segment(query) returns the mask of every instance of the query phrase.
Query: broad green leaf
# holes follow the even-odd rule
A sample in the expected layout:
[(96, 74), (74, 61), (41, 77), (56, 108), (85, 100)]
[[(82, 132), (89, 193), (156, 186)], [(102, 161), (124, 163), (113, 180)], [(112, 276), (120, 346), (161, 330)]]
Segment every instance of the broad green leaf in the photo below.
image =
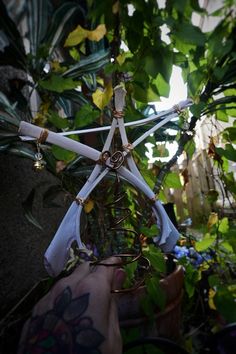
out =
[(231, 246), (233, 250), (234, 254), (236, 254), (236, 228), (231, 226), (229, 230), (224, 236), (227, 241), (228, 241)]
[(57, 128), (62, 129), (68, 128), (69, 125), (67, 119), (65, 118), (60, 117), (58, 113), (54, 111), (49, 111), (49, 112), (47, 116), (47, 120), (51, 123)]
[(165, 274), (166, 270), (166, 265), (164, 257), (160, 250), (155, 246), (150, 244), (147, 248), (143, 249), (143, 252), (144, 256), (148, 258), (152, 266), (157, 273), (161, 273)]
[(75, 48), (71, 48), (69, 52), (71, 57), (76, 61), (80, 61), (80, 55), (78, 50), (74, 47)]
[(215, 235), (211, 235), (207, 233), (201, 241), (197, 241), (195, 244), (195, 247), (198, 252), (204, 251), (208, 249), (208, 248), (214, 244), (216, 236)]
[(151, 228), (143, 226), (140, 228), (140, 232), (146, 236), (149, 237), (154, 237), (158, 235), (159, 234), (159, 230), (156, 224), (155, 224), (150, 227)]
[(226, 144), (225, 147), (225, 149), (218, 147), (216, 147), (216, 152), (221, 156), (223, 156), (232, 161), (236, 162), (236, 151), (232, 145), (230, 144)]
[(93, 102), (100, 110), (102, 110), (107, 106), (111, 99), (113, 95), (113, 91), (112, 84), (111, 81), (105, 88), (103, 92), (100, 88), (99, 90), (99, 88), (92, 94)]
[(226, 321), (230, 323), (230, 322), (234, 322), (236, 317), (236, 306), (235, 304), (236, 294), (230, 291), (227, 286), (225, 286), (217, 289), (216, 293), (214, 297), (214, 302), (217, 309)]
[(189, 140), (191, 141), (188, 141), (186, 145), (185, 144), (184, 149), (187, 154), (189, 159), (191, 159), (194, 153), (196, 148), (196, 144), (195, 144), (194, 140)]
[(179, 12), (184, 13), (185, 9), (186, 6), (188, 1), (186, 0), (174, 0), (173, 3), (173, 7), (177, 9)]
[(133, 83), (133, 95), (136, 100), (144, 103), (155, 102), (160, 100), (159, 93), (158, 95), (157, 89), (154, 85), (152, 86), (144, 87), (142, 84), (138, 83)]
[(224, 234), (228, 232), (229, 228), (229, 222), (227, 217), (225, 217), (219, 221), (219, 224), (218, 231)]
[(136, 268), (137, 270), (138, 262), (136, 261), (133, 262), (128, 264), (123, 267), (126, 273), (126, 277), (124, 285), (125, 288), (128, 288), (132, 286), (135, 274)]
[(154, 80), (153, 81), (157, 87), (158, 91), (160, 96), (165, 97), (169, 97), (170, 90), (170, 86), (169, 83), (166, 82), (161, 74), (158, 74), (157, 78)]
[(147, 73), (154, 78), (156, 77), (159, 71), (159, 66), (157, 61), (156, 58), (150, 55), (145, 57), (144, 68)]
[(161, 287), (159, 281), (161, 280), (157, 277), (149, 277), (145, 282), (147, 288), (147, 292), (154, 304), (156, 305), (162, 310), (164, 309), (166, 302), (166, 298), (165, 293)]
[(39, 80), (39, 85), (43, 88), (47, 90), (56, 92), (61, 93), (66, 90), (70, 90), (75, 88), (79, 86), (81, 84), (80, 83), (75, 81), (71, 78), (64, 78), (61, 76), (54, 74), (52, 74), (48, 80)]
[(226, 128), (223, 132), (223, 135), (224, 139), (228, 141), (229, 142), (236, 143), (236, 127), (228, 127), (230, 128)]
[(83, 105), (80, 110), (76, 113), (75, 120), (75, 127), (77, 128), (82, 127), (88, 125), (93, 122), (99, 117), (100, 113), (99, 111), (93, 108), (90, 104), (85, 104), (87, 105)]
[[(52, 145), (52, 147), (51, 149), (53, 154), (56, 159), (60, 161), (64, 161), (67, 163), (71, 161), (76, 158), (77, 154), (73, 152), (60, 147), (56, 145)], [(70, 138), (77, 141), (78, 140), (78, 136), (76, 135), (70, 135)]]
[(83, 28), (79, 25), (78, 25), (76, 29), (70, 33), (65, 42), (64, 46), (75, 46), (81, 43), (86, 38), (92, 41), (99, 41), (103, 38), (106, 33), (106, 28), (104, 24), (99, 24), (96, 29), (90, 31)]
[(171, 172), (167, 174), (164, 181), (164, 184), (166, 188), (171, 188), (178, 189), (182, 188), (182, 184), (181, 183), (179, 174), (175, 172)]
[(205, 42), (205, 37), (204, 33), (201, 32), (200, 28), (189, 23), (181, 23), (176, 26), (176, 29), (173, 34), (181, 41), (188, 44), (200, 46), (204, 46)]
[(185, 275), (184, 282), (186, 291), (189, 297), (191, 298), (194, 294), (196, 287), (196, 285), (199, 280), (199, 274), (198, 272), (191, 264), (187, 263), (184, 265), (185, 269)]
[(223, 241), (222, 243), (221, 241), (221, 245), (220, 243), (221, 247), (222, 247), (226, 250), (228, 251), (226, 252), (233, 253), (234, 251), (234, 250), (232, 246), (229, 242)]
[(156, 57), (158, 68), (159, 66), (159, 72), (167, 83), (169, 83), (170, 77), (172, 72), (173, 60), (173, 54), (169, 47), (160, 47), (159, 49), (154, 52), (157, 57)]
[(158, 199), (164, 203), (167, 203), (167, 198), (165, 194), (163, 189), (160, 189), (159, 193), (158, 194)]
[(75, 30), (70, 33), (67, 38), (64, 45), (65, 47), (70, 46), (75, 46), (82, 42), (83, 40), (87, 38), (88, 34), (88, 30), (87, 30), (83, 28), (79, 25), (78, 25)]
[(204, 78), (205, 80), (205, 74), (200, 70), (195, 70), (189, 74), (187, 79), (188, 87), (189, 92), (192, 97), (194, 97), (200, 93), (205, 83)]
[(228, 122), (229, 120), (227, 113), (223, 110), (217, 110), (216, 112), (216, 116), (217, 120), (225, 122)]
[[(200, 102), (196, 104), (193, 104), (190, 108), (190, 110), (194, 116), (199, 117), (201, 116), (203, 110), (205, 109), (206, 105), (204, 102)], [(195, 90), (194, 86), (193, 89), (194, 90)], [(190, 85), (192, 85), (191, 82)]]
[(68, 162), (73, 160), (76, 156), (77, 155), (73, 152), (67, 150), (56, 145), (52, 145), (52, 152), (54, 156), (57, 160), (64, 161)]

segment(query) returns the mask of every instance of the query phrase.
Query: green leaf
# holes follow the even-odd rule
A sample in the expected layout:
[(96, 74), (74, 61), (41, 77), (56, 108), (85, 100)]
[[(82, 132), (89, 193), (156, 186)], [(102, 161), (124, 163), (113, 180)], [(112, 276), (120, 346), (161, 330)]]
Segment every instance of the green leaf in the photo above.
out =
[(100, 115), (100, 111), (97, 110), (93, 108), (90, 104), (85, 104), (87, 105), (83, 105), (80, 110), (76, 113), (75, 120), (75, 127), (77, 128), (82, 127), (88, 125), (96, 120)]
[(227, 113), (223, 110), (217, 110), (216, 112), (216, 116), (217, 120), (225, 122), (228, 122), (229, 120)]
[(146, 236), (149, 237), (154, 237), (158, 235), (159, 234), (159, 230), (156, 224), (155, 224), (150, 227), (151, 228), (143, 226), (140, 228), (140, 232)]
[(198, 272), (191, 264), (187, 263), (184, 265), (185, 269), (185, 276), (184, 280), (185, 288), (187, 293), (190, 298), (194, 295), (196, 287), (196, 285), (199, 280), (199, 274)]
[(164, 181), (164, 184), (166, 188), (173, 188), (178, 189), (182, 188), (182, 185), (180, 179), (179, 174), (175, 172), (171, 172), (167, 174)]
[(230, 128), (226, 128), (223, 132), (223, 135), (224, 139), (228, 141), (229, 142), (236, 143), (236, 127), (228, 127)]
[(133, 83), (133, 95), (136, 100), (145, 103), (159, 101), (159, 95), (157, 91), (157, 88), (153, 86), (145, 87), (144, 88), (143, 84), (137, 83)]
[(51, 123), (57, 128), (62, 129), (68, 128), (69, 125), (67, 119), (65, 118), (60, 117), (58, 113), (54, 111), (49, 111), (49, 113), (47, 117), (47, 120)]
[(235, 304), (236, 294), (230, 291), (229, 291), (228, 287), (224, 286), (217, 289), (216, 293), (214, 297), (214, 303), (217, 309), (226, 321), (230, 322), (234, 322), (236, 317), (236, 306)]
[(177, 24), (176, 29), (173, 33), (181, 42), (193, 45), (202, 46), (204, 46), (205, 42), (205, 37), (204, 33), (201, 32), (200, 28), (189, 23), (180, 23), (182, 24)]
[(194, 153), (196, 148), (196, 144), (195, 144), (194, 140), (191, 140), (186, 143), (188, 144), (185, 144), (184, 149), (187, 154), (189, 159), (191, 159)]
[[(76, 158), (77, 154), (73, 152), (60, 147), (56, 145), (52, 145), (52, 149), (51, 149), (53, 154), (56, 159), (60, 161), (64, 161), (68, 163), (69, 162)], [(74, 140), (78, 141), (78, 136), (76, 135), (70, 135), (70, 138)]]
[(156, 305), (162, 310), (164, 309), (166, 302), (166, 298), (164, 290), (161, 287), (159, 281), (161, 280), (157, 277), (149, 277), (145, 282), (147, 288), (147, 292), (154, 304)]
[(154, 80), (153, 81), (157, 87), (158, 91), (160, 96), (165, 97), (169, 97), (170, 90), (170, 86), (169, 83), (166, 82), (161, 74), (158, 74), (157, 78)]
[(215, 235), (211, 235), (207, 233), (201, 241), (197, 241), (195, 244), (195, 247), (197, 251), (204, 251), (211, 246), (212, 246), (215, 241), (216, 237)]
[(39, 80), (39, 84), (42, 88), (47, 89), (47, 90), (56, 92), (61, 93), (66, 90), (70, 90), (75, 88), (79, 86), (81, 84), (80, 83), (75, 81), (71, 78), (64, 78), (61, 76), (54, 74), (52, 74), (48, 80)]
[(236, 254), (236, 230), (235, 226), (233, 227), (231, 226), (229, 230), (224, 236), (227, 241), (228, 241), (231, 246), (233, 250), (234, 254)]
[(224, 234), (228, 232), (229, 228), (229, 222), (227, 217), (225, 217), (219, 221), (219, 224), (218, 231)]
[(219, 276), (215, 274), (211, 275), (208, 278), (209, 286), (212, 288), (216, 286), (219, 286), (221, 284), (221, 280)]
[(160, 47), (156, 53), (157, 57), (157, 63), (159, 67), (159, 71), (162, 76), (167, 83), (169, 83), (170, 77), (172, 72), (173, 58), (173, 54), (169, 47)]
[(56, 145), (52, 145), (52, 149), (51, 149), (54, 156), (57, 160), (62, 161), (70, 162), (71, 161), (76, 157), (76, 154), (73, 152), (67, 150)]
[(205, 83), (204, 78), (205, 80), (205, 75), (202, 71), (198, 69), (190, 73), (187, 78), (188, 88), (189, 92), (192, 97), (194, 97), (200, 93)]
[(236, 151), (231, 144), (226, 144), (225, 147), (225, 149), (218, 147), (216, 147), (216, 152), (221, 156), (223, 156), (232, 161), (236, 162)]
[(151, 265), (157, 273), (164, 273), (165, 275), (166, 269), (166, 265), (164, 257), (160, 250), (157, 247), (153, 245), (149, 245), (148, 248), (143, 250), (143, 252), (144, 256), (148, 258), (151, 264)]
[(80, 59), (80, 55), (78, 50), (74, 47), (72, 48), (71, 48), (69, 52), (71, 57), (76, 61), (79, 61)]
[(22, 206), (24, 211), (24, 214), (27, 220), (35, 226), (41, 230), (43, 230), (42, 226), (39, 223), (35, 218), (33, 215), (32, 211), (34, 199), (35, 197), (35, 189), (33, 188), (26, 199), (22, 202)]
[[(204, 102), (200, 102), (197, 104), (193, 104), (190, 108), (191, 113), (195, 116), (198, 117), (200, 117), (202, 113), (203, 110), (205, 109), (206, 105)], [(194, 91), (194, 86), (193, 89)]]
[(126, 265), (123, 267), (125, 271), (126, 275), (126, 277), (124, 285), (125, 288), (128, 288), (132, 286), (134, 279), (135, 273), (137, 269), (138, 263), (137, 261), (130, 263)]
[(147, 73), (154, 78), (156, 78), (156, 77), (159, 72), (159, 67), (158, 62), (156, 58), (156, 56), (149, 55), (144, 58), (144, 68)]

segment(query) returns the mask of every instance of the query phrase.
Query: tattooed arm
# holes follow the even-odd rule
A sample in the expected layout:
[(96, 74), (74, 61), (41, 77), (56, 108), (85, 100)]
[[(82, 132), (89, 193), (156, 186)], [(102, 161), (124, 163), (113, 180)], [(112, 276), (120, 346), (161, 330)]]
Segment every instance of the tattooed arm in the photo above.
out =
[[(47, 295), (38, 302), (33, 311), (32, 316), (25, 324), (20, 341), (18, 354), (47, 354), (55, 353), (68, 354), (121, 354), (122, 350), (122, 344), (118, 320), (117, 309), (114, 294), (111, 294), (111, 289), (117, 288), (121, 288), (124, 278), (124, 274), (123, 270), (112, 267), (99, 266), (91, 272), (89, 263), (84, 263), (77, 268), (70, 276), (59, 281)], [(109, 258), (109, 263), (113, 262), (117, 264), (117, 258)]]

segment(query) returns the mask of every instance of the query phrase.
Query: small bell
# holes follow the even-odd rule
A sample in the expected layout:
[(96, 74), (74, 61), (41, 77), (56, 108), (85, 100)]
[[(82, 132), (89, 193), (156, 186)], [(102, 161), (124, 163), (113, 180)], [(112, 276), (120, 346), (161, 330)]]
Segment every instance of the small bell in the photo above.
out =
[(44, 165), (43, 158), (42, 154), (39, 152), (38, 151), (35, 155), (35, 159), (36, 159), (34, 163), (33, 168), (36, 171), (40, 171), (44, 169)]

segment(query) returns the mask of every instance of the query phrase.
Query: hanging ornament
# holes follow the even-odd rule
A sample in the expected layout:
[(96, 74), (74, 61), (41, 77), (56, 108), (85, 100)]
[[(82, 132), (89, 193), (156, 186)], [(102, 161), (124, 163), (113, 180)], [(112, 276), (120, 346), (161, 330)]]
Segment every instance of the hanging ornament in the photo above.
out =
[(35, 171), (39, 171), (43, 170), (45, 166), (45, 162), (44, 162), (42, 153), (41, 152), (41, 144), (45, 142), (47, 138), (48, 134), (48, 131), (44, 129), (41, 133), (38, 139), (36, 144), (37, 150), (37, 151), (35, 154), (35, 161), (33, 167), (33, 168)]

